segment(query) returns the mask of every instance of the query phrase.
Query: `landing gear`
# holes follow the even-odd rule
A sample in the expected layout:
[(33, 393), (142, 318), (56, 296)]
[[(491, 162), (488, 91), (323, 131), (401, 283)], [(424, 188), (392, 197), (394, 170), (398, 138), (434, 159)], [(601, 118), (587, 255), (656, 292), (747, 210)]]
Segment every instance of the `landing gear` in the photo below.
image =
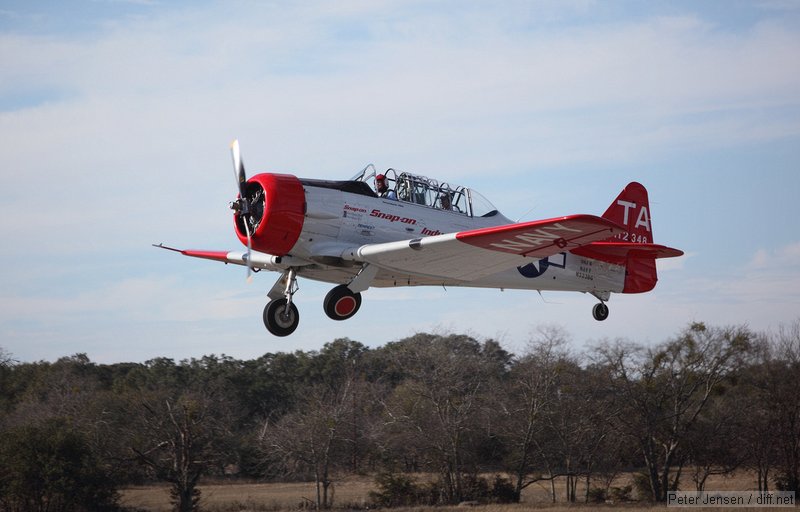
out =
[(299, 323), (299, 312), (297, 308), (293, 303), (290, 303), (284, 298), (269, 301), (264, 310), (263, 317), (265, 325), (269, 332), (276, 336), (283, 337), (292, 334), (296, 329)]
[(263, 313), (264, 324), (269, 332), (276, 336), (283, 337), (292, 334), (298, 326), (299, 322), (299, 311), (292, 301), (293, 295), (298, 289), (296, 277), (296, 272), (294, 268), (290, 268), (280, 277), (271, 290), (268, 295), (272, 299), (266, 306)]
[(331, 319), (340, 321), (345, 320), (353, 316), (359, 310), (362, 301), (361, 297), (361, 293), (354, 293), (349, 289), (347, 285), (339, 285), (332, 289), (326, 296), (324, 300), (323, 307), (326, 314)]
[(592, 312), (594, 319), (598, 321), (602, 321), (608, 318), (609, 313), (609, 309), (604, 302), (600, 302), (594, 306)]
[[(293, 295), (298, 291), (296, 268), (292, 267), (283, 272), (268, 294), (270, 301), (266, 306), (263, 313), (264, 324), (269, 332), (276, 336), (284, 337), (293, 333), (299, 325), (299, 314), (298, 309), (292, 302)], [(378, 268), (364, 265), (357, 275), (346, 285), (342, 284), (335, 287), (325, 296), (323, 308), (328, 317), (338, 321), (345, 320), (356, 314), (362, 304), (361, 291), (368, 289), (370, 283), (377, 273)]]

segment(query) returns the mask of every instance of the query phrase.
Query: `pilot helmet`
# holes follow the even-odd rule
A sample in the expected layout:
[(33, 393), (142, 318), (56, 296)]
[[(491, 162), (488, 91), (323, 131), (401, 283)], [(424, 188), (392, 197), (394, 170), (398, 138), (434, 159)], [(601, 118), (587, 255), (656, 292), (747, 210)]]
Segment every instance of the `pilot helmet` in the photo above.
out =
[(380, 193), (384, 193), (387, 189), (388, 191), (388, 187), (386, 184), (386, 178), (384, 174), (378, 174), (375, 178), (376, 190)]

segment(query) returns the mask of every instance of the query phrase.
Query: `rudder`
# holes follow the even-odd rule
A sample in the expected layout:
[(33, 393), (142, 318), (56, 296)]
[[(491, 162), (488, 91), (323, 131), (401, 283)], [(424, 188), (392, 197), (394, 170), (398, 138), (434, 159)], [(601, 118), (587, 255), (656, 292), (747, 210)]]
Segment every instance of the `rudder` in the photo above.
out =
[[(631, 182), (622, 191), (603, 214), (604, 218), (611, 220), (626, 227), (626, 231), (608, 239), (609, 242), (621, 242), (635, 244), (653, 244), (653, 237), (648, 196), (646, 188), (638, 182)], [(639, 254), (633, 250), (628, 252), (625, 262), (626, 274), (623, 293), (642, 293), (652, 290), (658, 281), (655, 259), (644, 251)]]

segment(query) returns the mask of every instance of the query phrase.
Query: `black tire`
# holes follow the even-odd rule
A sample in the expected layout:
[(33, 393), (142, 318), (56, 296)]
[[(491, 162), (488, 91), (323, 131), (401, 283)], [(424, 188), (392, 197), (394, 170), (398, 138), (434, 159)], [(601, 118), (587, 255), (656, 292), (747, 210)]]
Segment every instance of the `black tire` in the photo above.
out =
[(603, 321), (607, 319), (609, 315), (609, 308), (603, 303), (597, 303), (593, 308), (592, 313), (595, 320), (599, 321)]
[(286, 313), (285, 308), (287, 300), (283, 298), (275, 300), (269, 302), (264, 309), (263, 316), (264, 323), (268, 331), (276, 336), (283, 337), (292, 334), (296, 329), (299, 323), (299, 312), (296, 306), (292, 303)]
[(329, 318), (339, 321), (348, 319), (357, 313), (360, 308), (362, 300), (360, 293), (354, 293), (345, 285), (339, 285), (331, 290), (326, 296), (323, 303), (323, 307), (326, 314)]

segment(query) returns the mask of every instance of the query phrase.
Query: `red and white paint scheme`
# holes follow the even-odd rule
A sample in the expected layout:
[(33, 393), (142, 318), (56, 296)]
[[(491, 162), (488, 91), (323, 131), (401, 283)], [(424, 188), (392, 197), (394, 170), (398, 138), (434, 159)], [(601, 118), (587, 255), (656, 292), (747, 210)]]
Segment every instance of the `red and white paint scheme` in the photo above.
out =
[(371, 163), (350, 180), (334, 181), (298, 178), (292, 175), (264, 173), (246, 179), (237, 140), (231, 146), (240, 195), (232, 204), (236, 234), (248, 250), (231, 252), (178, 249), (156, 245), (189, 256), (248, 266), (248, 274), (264, 269), (282, 273), (269, 293), (263, 317), (267, 329), (277, 337), (292, 334), (299, 324), (299, 312), (292, 300), (300, 277), (337, 284), (324, 299), (323, 310), (334, 321), (352, 317), (361, 306), (361, 293), (372, 287), (439, 285), (471, 287), (575, 291), (593, 294), (599, 301), (593, 308), (594, 319), (603, 320), (609, 315), (606, 303), (612, 293), (640, 293), (652, 290), (657, 281), (655, 259), (682, 256), (682, 251), (653, 243), (652, 225), (646, 188), (635, 181), (627, 185), (602, 216), (574, 215), (514, 224), (474, 190), (391, 169), (379, 174)]

